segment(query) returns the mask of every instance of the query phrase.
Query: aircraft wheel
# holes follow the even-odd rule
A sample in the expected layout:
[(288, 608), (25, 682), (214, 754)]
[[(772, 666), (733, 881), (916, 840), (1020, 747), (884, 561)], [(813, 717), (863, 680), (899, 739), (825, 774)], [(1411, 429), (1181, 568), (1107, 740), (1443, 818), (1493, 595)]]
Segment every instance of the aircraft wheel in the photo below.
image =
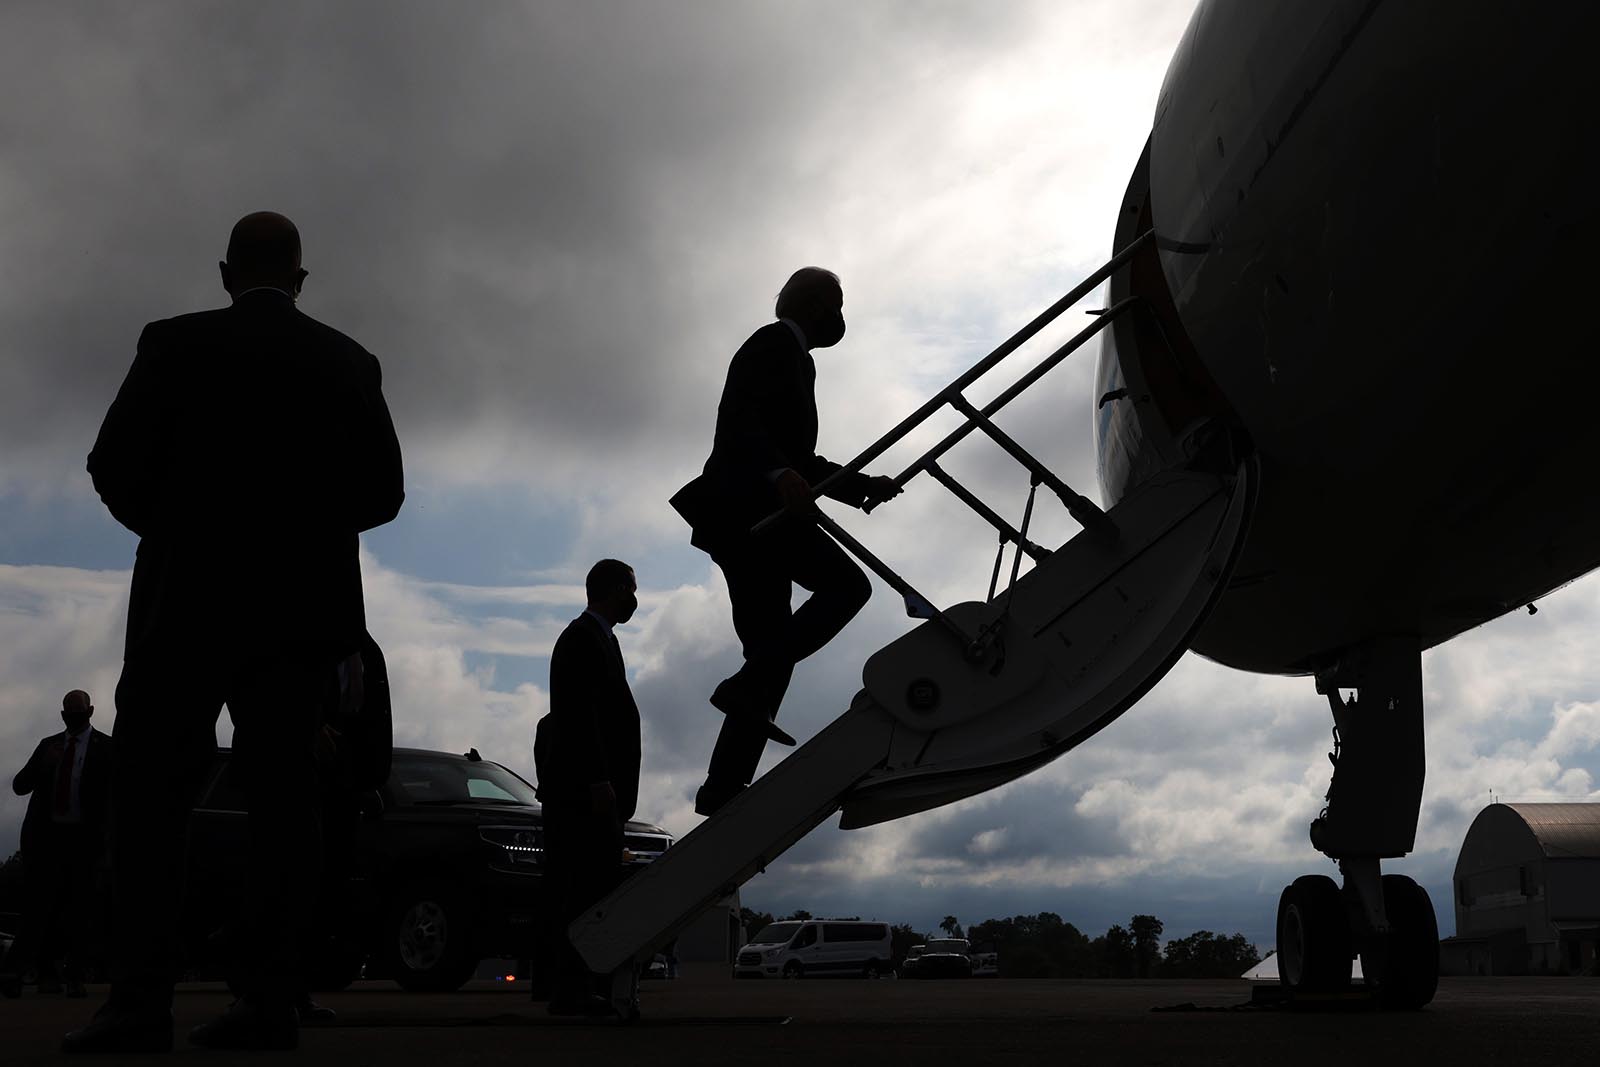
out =
[(1281, 894), (1277, 920), (1277, 945), (1279, 981), (1292, 992), (1329, 992), (1349, 986), (1353, 953), (1351, 936), (1339, 887), (1331, 878), (1321, 875), (1307, 875), (1297, 879)]
[(1416, 1010), (1431, 1002), (1438, 987), (1439, 943), (1435, 911), (1425, 889), (1406, 876), (1390, 874), (1382, 877), (1384, 904), (1391, 927), (1379, 951), (1363, 955), (1363, 970), (1368, 984), (1375, 987), (1378, 1002), (1387, 1009)]

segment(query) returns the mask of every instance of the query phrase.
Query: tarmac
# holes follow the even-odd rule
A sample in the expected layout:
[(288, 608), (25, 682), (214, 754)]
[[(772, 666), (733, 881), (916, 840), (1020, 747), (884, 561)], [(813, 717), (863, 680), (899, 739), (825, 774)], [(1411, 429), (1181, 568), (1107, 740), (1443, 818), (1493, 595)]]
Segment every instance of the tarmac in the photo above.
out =
[[(840, 1064), (1341, 1064), (1362, 1067), (1394, 1063), (1503, 1064), (1595, 1062), (1600, 1048), (1600, 978), (1444, 978), (1434, 1003), (1419, 1012), (1382, 1012), (1349, 1000), (1315, 1010), (1250, 1007), (1250, 984), (1241, 980), (1175, 981), (880, 980), (732, 981), (721, 967), (689, 966), (681, 979), (643, 983), (641, 1021), (630, 1025), (551, 1018), (515, 983), (476, 981), (453, 994), (409, 994), (386, 982), (364, 982), (317, 999), (339, 1013), (333, 1024), (303, 1030), (298, 1052), (218, 1054), (186, 1045), (187, 1029), (224, 1009), (230, 997), (219, 984), (182, 985), (176, 1000), (177, 1050), (186, 1062), (292, 1059), (301, 1064), (443, 1067), (500, 1063), (700, 1065)], [(0, 1003), (0, 1061), (11, 1067), (61, 1063), (59, 1036), (87, 1019), (106, 993), (93, 985), (86, 1001), (33, 995)]]

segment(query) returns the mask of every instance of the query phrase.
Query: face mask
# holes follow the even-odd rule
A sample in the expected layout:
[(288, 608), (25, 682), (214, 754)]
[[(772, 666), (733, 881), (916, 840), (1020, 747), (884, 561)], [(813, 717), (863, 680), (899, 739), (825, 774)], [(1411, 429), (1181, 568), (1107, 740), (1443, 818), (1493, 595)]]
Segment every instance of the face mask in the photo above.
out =
[(836, 312), (824, 322), (817, 325), (818, 337), (808, 338), (814, 348), (823, 348), (830, 347), (838, 343), (843, 337), (847, 329), (841, 312)]

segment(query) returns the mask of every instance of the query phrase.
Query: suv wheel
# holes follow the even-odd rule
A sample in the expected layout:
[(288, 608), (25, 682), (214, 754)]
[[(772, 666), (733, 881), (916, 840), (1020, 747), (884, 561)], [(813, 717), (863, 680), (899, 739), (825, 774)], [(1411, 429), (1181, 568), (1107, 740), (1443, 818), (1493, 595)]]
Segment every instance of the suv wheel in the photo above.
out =
[(397, 984), (410, 991), (436, 992), (457, 990), (470, 978), (478, 962), (471, 950), (470, 912), (460, 900), (448, 894), (422, 888), (399, 896), (391, 908), (386, 929), (386, 953)]
[(792, 960), (784, 965), (782, 972), (782, 977), (786, 979), (799, 979), (803, 977), (803, 966), (797, 961)]

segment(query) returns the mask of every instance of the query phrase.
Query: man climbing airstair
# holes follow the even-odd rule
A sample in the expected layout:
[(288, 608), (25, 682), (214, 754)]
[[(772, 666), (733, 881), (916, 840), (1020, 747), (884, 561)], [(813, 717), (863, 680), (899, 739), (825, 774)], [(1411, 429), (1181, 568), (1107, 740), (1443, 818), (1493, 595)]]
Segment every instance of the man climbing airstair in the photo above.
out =
[[(995, 424), (991, 417), (1117, 318), (1140, 305), (1136, 296), (1118, 302), (980, 409), (963, 392), (1123, 265), (1153, 236), (1146, 233), (843, 468), (835, 478), (857, 473), (946, 405), (965, 417), (961, 425), (893, 479), (899, 487), (926, 472), (998, 531), (999, 547), (987, 599), (939, 608), (819, 510), (809, 518), (906, 599), (907, 612), (926, 621), (871, 656), (863, 668), (863, 686), (846, 711), (643, 870), (573, 922), (569, 935), (592, 970), (613, 975), (613, 1002), (625, 1017), (635, 1012), (633, 976), (639, 965), (716, 900), (748, 880), (837, 810), (842, 829), (857, 828), (927, 810), (1000, 786), (1047, 763), (1097, 732), (1138, 700), (1182, 655), (1228, 581), (1248, 524), (1255, 480), (1253, 460), (1235, 456), (1229, 433), (1200, 434), (1196, 461), (1148, 480), (1107, 513), (1071, 488)], [(1014, 528), (939, 465), (940, 458), (976, 428), (1029, 471), (1030, 489), (1021, 525)], [(1039, 486), (1057, 496), (1083, 531), (1052, 552), (1027, 538)], [(999, 585), (1007, 545), (1014, 546), (1008, 583)], [(1035, 565), (1021, 574), (1023, 554)]]

